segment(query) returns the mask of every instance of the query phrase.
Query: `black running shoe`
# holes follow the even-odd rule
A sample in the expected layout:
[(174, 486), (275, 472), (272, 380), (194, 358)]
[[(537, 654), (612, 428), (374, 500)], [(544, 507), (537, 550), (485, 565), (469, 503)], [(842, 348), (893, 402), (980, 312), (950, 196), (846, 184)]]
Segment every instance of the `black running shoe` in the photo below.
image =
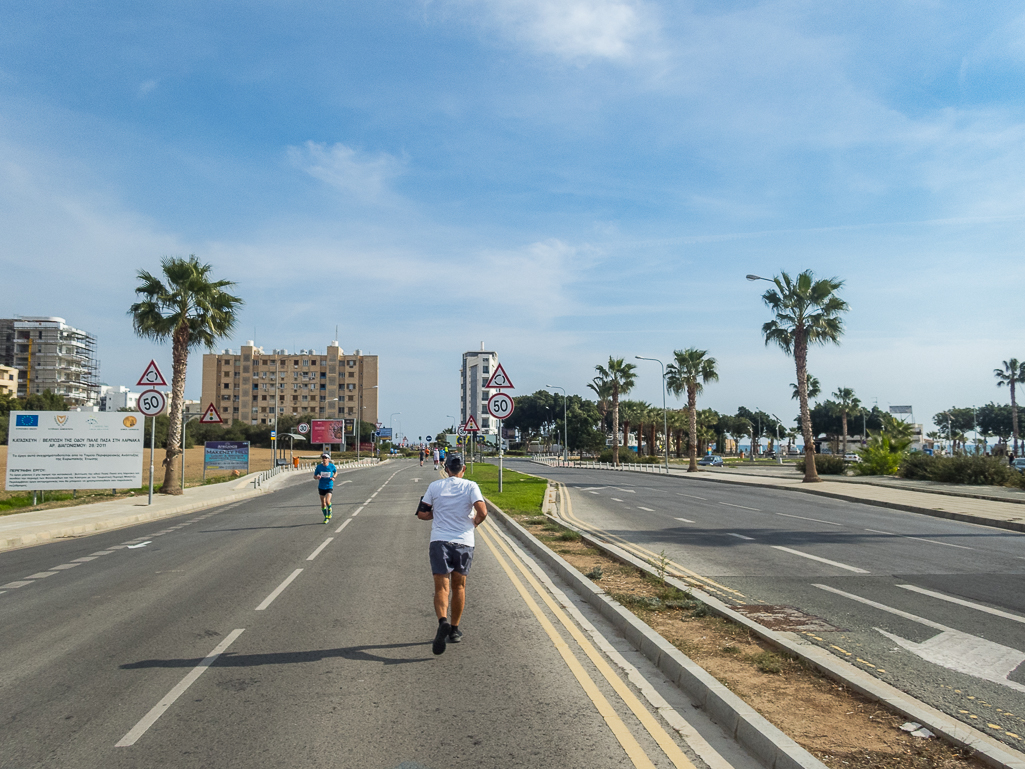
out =
[(463, 635), (462, 631), (456, 628), (452, 628), (449, 633), (447, 640), (448, 643), (460, 643)]
[(432, 650), (435, 655), (440, 655), (444, 653), (446, 647), (446, 643), (451, 632), (451, 625), (447, 621), (443, 622), (439, 622), (438, 629), (433, 643)]

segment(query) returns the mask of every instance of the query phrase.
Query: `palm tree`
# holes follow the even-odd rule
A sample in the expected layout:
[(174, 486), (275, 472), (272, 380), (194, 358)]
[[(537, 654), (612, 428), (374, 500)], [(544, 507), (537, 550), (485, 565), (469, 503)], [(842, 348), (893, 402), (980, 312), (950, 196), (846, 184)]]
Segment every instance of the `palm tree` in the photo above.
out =
[(224, 290), (236, 284), (228, 280), (214, 281), (210, 279), (211, 266), (200, 262), (193, 254), (187, 259), (167, 256), (160, 261), (165, 281), (142, 269), (137, 274), (139, 284), (134, 291), (141, 299), (128, 310), (136, 335), (162, 342), (170, 339), (172, 343), (172, 387), (162, 493), (183, 494), (184, 478), (179, 483), (176, 477), (178, 464), (175, 460), (181, 453), (180, 441), (182, 412), (188, 355), (191, 349), (203, 346), (212, 349), (217, 339), (228, 336), (238, 320), (236, 314), (243, 301)]
[(600, 415), (602, 428), (605, 429), (609, 410), (612, 391), (611, 383), (607, 380), (599, 376), (595, 376), (587, 386), (590, 389), (597, 395), (597, 407)]
[(1002, 362), (1003, 369), (994, 369), (994, 375), (997, 380), (997, 386), (1009, 386), (1012, 416), (1013, 450), (1014, 455), (1018, 457), (1018, 424), (1015, 385), (1025, 383), (1025, 363), (1021, 363), (1015, 358)]
[(843, 439), (843, 445), (842, 454), (847, 455), (848, 421), (848, 415), (860, 413), (861, 403), (851, 388), (839, 388), (832, 395), (836, 400), (833, 405), (834, 413), (839, 413), (842, 419)]
[(785, 271), (773, 280), (776, 288), (766, 291), (762, 299), (775, 315), (774, 319), (763, 324), (762, 331), (767, 345), (773, 341), (795, 360), (805, 457), (805, 482), (815, 482), (819, 480), (814, 461), (815, 450), (808, 404), (807, 354), (809, 344), (831, 342), (838, 344), (843, 332), (841, 314), (847, 312), (850, 306), (835, 294), (843, 285), (843, 281), (834, 278), (815, 280), (812, 270), (805, 270), (793, 280)]
[[(821, 389), (819, 380), (811, 374), (806, 374), (807, 386), (807, 395), (809, 399), (815, 399), (820, 395)], [(799, 388), (797, 384), (791, 382), (792, 392), (792, 399), (799, 400)]]
[(666, 387), (672, 393), (678, 397), (685, 389), (687, 394), (689, 418), (689, 461), (688, 472), (698, 472), (697, 457), (698, 434), (696, 421), (696, 395), (703, 390), (703, 384), (719, 380), (715, 358), (706, 357), (707, 351), (694, 348), (674, 351), (674, 362), (669, 364), (666, 371)]
[(636, 377), (635, 372), (636, 368), (635, 364), (625, 363), (623, 358), (616, 359), (610, 356), (607, 366), (598, 365), (594, 368), (598, 374), (597, 378), (606, 382), (611, 389), (611, 394), (613, 425), (613, 462), (614, 466), (619, 466), (619, 442), (618, 438), (619, 424), (619, 395), (628, 393), (634, 386)]

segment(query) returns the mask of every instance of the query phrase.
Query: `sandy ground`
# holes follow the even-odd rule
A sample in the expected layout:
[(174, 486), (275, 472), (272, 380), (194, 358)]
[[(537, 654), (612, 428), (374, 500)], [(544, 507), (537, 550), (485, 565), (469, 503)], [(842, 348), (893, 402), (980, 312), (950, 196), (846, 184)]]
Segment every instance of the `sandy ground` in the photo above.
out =
[[(186, 485), (197, 485), (202, 482), (203, 470), (203, 447), (194, 447), (186, 450)], [(270, 469), (272, 465), (272, 449), (252, 448), (250, 455), (250, 471), (254, 472), (259, 470)], [(0, 446), (0, 490), (4, 489), (7, 461), (7, 446)], [(161, 464), (164, 455), (164, 450), (157, 448), (155, 462), (155, 483), (161, 483), (163, 476)], [(142, 485), (148, 485), (149, 481), (150, 453), (148, 447), (144, 452)], [(312, 455), (308, 452), (304, 452), (303, 456)], [(299, 452), (295, 452), (295, 456), (300, 456)]]

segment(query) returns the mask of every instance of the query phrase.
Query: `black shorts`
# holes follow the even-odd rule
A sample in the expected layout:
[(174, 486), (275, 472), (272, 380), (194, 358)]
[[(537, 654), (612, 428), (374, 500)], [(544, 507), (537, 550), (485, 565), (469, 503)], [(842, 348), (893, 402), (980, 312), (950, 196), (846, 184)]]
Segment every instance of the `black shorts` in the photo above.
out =
[(438, 575), (445, 575), (454, 571), (464, 576), (468, 574), (472, 563), (474, 547), (460, 543), (437, 541), (431, 541), (429, 548), (429, 555), (432, 573)]
[(333, 488), (330, 488), (326, 489), (320, 489), (318, 490), (321, 497), (324, 497), (325, 495), (333, 493)]

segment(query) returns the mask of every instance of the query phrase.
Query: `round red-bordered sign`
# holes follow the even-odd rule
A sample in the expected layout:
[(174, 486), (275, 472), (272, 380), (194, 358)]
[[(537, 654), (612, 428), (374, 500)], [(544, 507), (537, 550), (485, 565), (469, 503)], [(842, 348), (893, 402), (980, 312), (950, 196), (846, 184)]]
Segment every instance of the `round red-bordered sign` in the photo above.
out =
[(513, 413), (515, 406), (513, 398), (505, 393), (500, 392), (494, 394), (489, 398), (487, 406), (489, 414), (496, 419), (506, 419)]
[(166, 398), (163, 392), (156, 390), (147, 390), (140, 394), (138, 401), (137, 408), (143, 415), (151, 417), (159, 415), (165, 409), (166, 403)]

